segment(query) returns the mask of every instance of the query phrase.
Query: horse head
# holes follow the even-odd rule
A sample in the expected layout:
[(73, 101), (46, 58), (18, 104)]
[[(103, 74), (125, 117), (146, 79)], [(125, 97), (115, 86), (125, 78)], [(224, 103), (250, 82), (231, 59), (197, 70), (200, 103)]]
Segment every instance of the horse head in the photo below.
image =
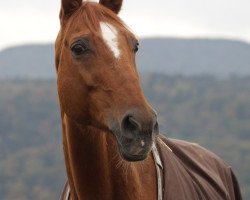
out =
[(121, 8), (122, 0), (102, 0), (98, 3), (90, 2), (82, 2), (82, 0), (62, 0), (62, 5), (60, 15), (61, 28), (56, 41), (56, 62), (58, 93), (61, 107), (61, 111), (74, 121), (83, 126), (87, 126), (115, 136), (120, 154), (125, 160), (132, 161), (136, 161), (145, 159), (151, 150), (155, 138), (158, 133), (158, 126), (156, 113), (151, 107), (145, 98), (140, 84), (139, 77), (136, 67), (135, 58), (139, 45), (138, 39), (134, 35), (117, 15)]

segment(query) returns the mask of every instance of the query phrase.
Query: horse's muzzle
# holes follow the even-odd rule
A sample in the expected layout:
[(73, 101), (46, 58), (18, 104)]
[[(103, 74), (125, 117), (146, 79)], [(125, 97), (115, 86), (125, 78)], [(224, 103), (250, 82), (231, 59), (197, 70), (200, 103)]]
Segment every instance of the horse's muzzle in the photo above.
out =
[(120, 124), (119, 129), (115, 133), (117, 140), (120, 153), (123, 158), (128, 161), (137, 161), (144, 160), (147, 156), (151, 150), (155, 137), (159, 132), (157, 120), (157, 116), (154, 111), (147, 112), (135, 109), (127, 112), (123, 117)]

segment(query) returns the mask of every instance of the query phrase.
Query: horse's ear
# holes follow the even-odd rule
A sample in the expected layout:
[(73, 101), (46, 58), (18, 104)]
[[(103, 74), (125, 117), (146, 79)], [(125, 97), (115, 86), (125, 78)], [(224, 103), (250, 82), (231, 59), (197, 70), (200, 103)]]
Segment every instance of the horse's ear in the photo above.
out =
[(122, 0), (100, 0), (99, 3), (110, 9), (117, 14), (118, 14), (121, 9), (122, 4)]
[(61, 0), (61, 4), (60, 19), (62, 21), (66, 19), (74, 13), (82, 4), (82, 0)]

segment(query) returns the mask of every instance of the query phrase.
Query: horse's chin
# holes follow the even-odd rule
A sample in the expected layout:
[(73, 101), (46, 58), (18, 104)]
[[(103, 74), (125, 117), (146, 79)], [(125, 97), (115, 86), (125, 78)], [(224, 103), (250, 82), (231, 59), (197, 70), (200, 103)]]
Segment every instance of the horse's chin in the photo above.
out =
[(120, 152), (120, 154), (124, 160), (131, 162), (142, 161), (146, 159), (148, 155), (149, 154), (139, 155), (132, 155), (128, 153), (122, 152)]
[(122, 158), (127, 161), (131, 162), (142, 161), (146, 159), (148, 155), (151, 151), (151, 145), (140, 153), (133, 153), (127, 149), (123, 147), (124, 146), (118, 144), (119, 152)]

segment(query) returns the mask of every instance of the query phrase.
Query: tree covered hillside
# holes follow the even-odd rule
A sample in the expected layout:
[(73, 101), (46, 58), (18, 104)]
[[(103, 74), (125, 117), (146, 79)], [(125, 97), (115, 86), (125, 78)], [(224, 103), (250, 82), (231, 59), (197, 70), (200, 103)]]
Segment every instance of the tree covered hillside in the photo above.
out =
[[(250, 77), (246, 78), (233, 77), (225, 79), (217, 79), (212, 76), (198, 76), (194, 77), (170, 76), (159, 74), (144, 74), (141, 79), (146, 96), (158, 113), (161, 132), (170, 137), (187, 140), (199, 143), (216, 153), (232, 166), (239, 180), (245, 199), (250, 199), (250, 120)], [(10, 80), (0, 82), (0, 199), (6, 200), (25, 199), (58, 199), (65, 180), (65, 172), (61, 141), (61, 130), (59, 109), (56, 90), (56, 84), (54, 80), (48, 81)]]

